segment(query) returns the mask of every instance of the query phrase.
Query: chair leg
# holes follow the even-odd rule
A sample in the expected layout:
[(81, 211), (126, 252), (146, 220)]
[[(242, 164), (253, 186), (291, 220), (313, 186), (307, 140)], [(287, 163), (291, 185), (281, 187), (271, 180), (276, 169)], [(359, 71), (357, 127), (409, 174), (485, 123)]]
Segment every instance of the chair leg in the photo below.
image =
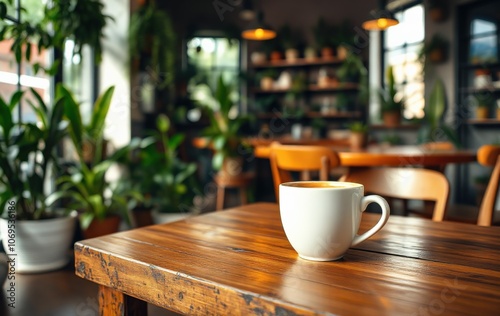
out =
[(224, 205), (224, 201), (225, 189), (223, 186), (218, 186), (217, 193), (216, 206), (216, 210), (222, 210)]

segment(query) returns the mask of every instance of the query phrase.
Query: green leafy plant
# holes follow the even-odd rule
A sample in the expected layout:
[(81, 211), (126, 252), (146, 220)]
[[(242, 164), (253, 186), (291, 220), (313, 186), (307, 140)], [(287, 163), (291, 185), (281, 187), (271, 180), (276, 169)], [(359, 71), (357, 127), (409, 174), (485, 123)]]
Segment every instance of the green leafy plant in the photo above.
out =
[(175, 42), (176, 38), (170, 16), (165, 10), (161, 10), (156, 7), (156, 2), (153, 0), (148, 1), (132, 14), (129, 27), (129, 50), (132, 57), (138, 58), (144, 61), (146, 67), (151, 69), (150, 73), (158, 75), (154, 79), (159, 89), (163, 89), (170, 85), (174, 80), (175, 64)]
[(394, 71), (392, 66), (388, 66), (386, 70), (387, 81), (384, 89), (379, 90), (379, 96), (381, 105), (381, 109), (382, 113), (387, 112), (394, 112), (401, 113), (404, 106), (404, 100), (401, 98), (398, 99), (396, 86), (394, 76)]
[[(96, 62), (101, 62), (102, 48), (101, 40), (104, 36), (104, 29), (108, 21), (113, 19), (110, 16), (103, 14), (104, 4), (99, 0), (80, 0), (76, 1), (67, 0), (63, 1), (46, 1), (43, 6), (44, 18), (40, 21), (24, 21), (20, 23), (1, 23), (0, 28), (0, 41), (7, 39), (12, 39), (11, 50), (19, 64), (24, 59), (29, 61), (35, 46), (40, 51), (52, 48), (63, 52), (66, 41), (70, 38), (74, 43), (73, 54), (80, 54), (83, 46), (87, 45), (94, 50)], [(52, 75), (56, 72), (60, 64), (60, 60), (56, 60), (48, 67), (44, 67), (39, 63), (35, 63), (33, 67), (36, 73), (40, 68)], [(6, 6), (2, 5), (0, 9), (0, 19), (7, 19)], [(25, 7), (20, 9), (26, 11)]]
[[(79, 105), (69, 90), (60, 85), (57, 90), (63, 101), (63, 111), (69, 123), (69, 134), (74, 146), (78, 153), (78, 161), (68, 167), (66, 174), (60, 177), (56, 182), (59, 187), (58, 191), (50, 195), (47, 199), (52, 203), (64, 198), (70, 199), (65, 207), (73, 208), (80, 212), (80, 220), (82, 228), (86, 229), (94, 219), (101, 220), (113, 214), (120, 215), (128, 221), (128, 212), (142, 197), (139, 192), (131, 189), (125, 190), (117, 186), (117, 184), (106, 179), (107, 170), (135, 148), (143, 146), (143, 142), (135, 141), (119, 149), (109, 157), (105, 157), (99, 153), (104, 138), (103, 134), (105, 121), (114, 91), (114, 87), (109, 88), (99, 96), (94, 105), (92, 117), (88, 125), (83, 124), (79, 109)], [(98, 144), (93, 161), (89, 163), (85, 158), (82, 149), (85, 139), (91, 138)]]
[(36, 104), (31, 101), (27, 101), (39, 118), (39, 123), (26, 123), (15, 121), (14, 114), (25, 92), (17, 91), (8, 103), (0, 97), (0, 208), (0, 215), (5, 208), (7, 201), (15, 200), (17, 205), (16, 215), (18, 219), (33, 220), (54, 216), (50, 209), (51, 203), (45, 198), (51, 192), (47, 184), (51, 178), (51, 174), (57, 174), (57, 168), (60, 164), (57, 158), (56, 151), (58, 145), (67, 132), (63, 119), (64, 107), (64, 99), (60, 97), (56, 98), (54, 104), (50, 106), (46, 104), (41, 97), (35, 90), (31, 89), (31, 93), (34, 97)]
[(165, 115), (160, 115), (157, 119), (156, 126), (156, 130), (152, 132), (150, 136), (142, 140), (144, 145), (134, 155), (125, 157), (124, 163), (127, 167), (128, 171), (128, 177), (120, 183), (125, 182), (128, 187), (141, 193), (144, 198), (141, 205), (145, 208), (151, 209), (155, 208), (161, 212), (178, 212), (192, 209), (195, 196), (200, 194), (199, 184), (196, 178), (197, 165), (194, 163), (188, 163), (183, 161), (177, 157), (179, 147), (185, 139), (185, 135), (178, 133), (169, 135), (170, 129), (170, 119)]
[[(208, 116), (211, 124), (205, 129), (203, 133), (213, 148), (214, 154), (212, 161), (212, 166), (215, 170), (219, 170), (222, 166), (223, 161), (227, 157), (235, 157), (241, 154), (241, 146), (245, 146), (241, 129), (242, 125), (250, 120), (250, 116), (236, 115), (230, 115), (234, 105), (234, 89), (230, 84), (226, 83), (221, 75), (218, 79), (215, 89), (211, 89), (212, 97), (211, 103), (215, 103), (216, 109), (205, 105), (203, 107)], [(206, 102), (206, 100), (199, 100), (202, 102)]]
[(418, 54), (418, 59), (423, 65), (427, 59), (433, 62), (438, 62), (443, 61), (447, 58), (449, 47), (449, 41), (445, 37), (437, 33), (432, 36), (430, 40), (426, 41), (421, 48)]
[(360, 133), (367, 133), (368, 131), (368, 126), (362, 122), (358, 121), (356, 121), (349, 124), (348, 123), (348, 127), (351, 132)]
[(494, 105), (495, 101), (494, 97), (493, 96), (490, 92), (480, 92), (474, 94), (474, 98), (476, 102), (477, 107), (490, 108)]
[(446, 96), (444, 84), (442, 80), (439, 78), (436, 80), (424, 109), (425, 113), (423, 124), (418, 133), (418, 139), (419, 143), (422, 143), (439, 141), (441, 136), (445, 136), (449, 140), (457, 147), (461, 146), (454, 129), (448, 126), (444, 122), (443, 117), (446, 106)]
[(334, 32), (334, 27), (328, 24), (323, 17), (319, 17), (317, 21), (313, 28), (313, 33), (315, 41), (316, 47), (318, 49), (320, 49), (328, 47), (332, 48), (336, 47), (336, 43), (333, 36)]

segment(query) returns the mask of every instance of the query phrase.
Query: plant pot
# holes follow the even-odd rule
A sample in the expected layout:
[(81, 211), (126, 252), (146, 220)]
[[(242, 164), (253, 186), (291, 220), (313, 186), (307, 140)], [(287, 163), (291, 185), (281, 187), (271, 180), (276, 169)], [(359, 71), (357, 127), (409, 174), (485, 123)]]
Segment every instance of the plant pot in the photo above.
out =
[(154, 224), (153, 215), (152, 216), (153, 211), (152, 208), (138, 207), (137, 207), (132, 211), (132, 215), (133, 223), (135, 228), (147, 226)]
[(479, 119), (487, 119), (489, 116), (489, 111), (488, 107), (477, 107), (476, 110), (476, 118)]
[(262, 77), (260, 81), (260, 88), (263, 90), (272, 90), (274, 86), (274, 81), (272, 77)]
[(340, 60), (345, 60), (347, 58), (348, 52), (347, 48), (346, 47), (341, 45), (337, 47), (337, 58)]
[(286, 49), (285, 53), (285, 57), (288, 62), (294, 62), (298, 59), (299, 55), (299, 51), (297, 49), (293, 48), (288, 48), (290, 49)]
[(401, 118), (401, 114), (398, 112), (394, 111), (390, 111), (388, 112), (384, 112), (383, 115), (383, 121), (385, 126), (390, 127), (396, 127), (400, 124)]
[(321, 50), (321, 57), (324, 59), (333, 59), (334, 57), (334, 52), (333, 48), (329, 47), (323, 47)]
[(71, 257), (69, 251), (74, 235), (76, 219), (76, 211), (70, 215), (53, 219), (35, 220), (15, 220), (10, 222), (5, 219), (0, 219), (0, 228), (3, 246), (7, 254), (15, 260), (15, 271), (18, 273), (27, 273), (42, 272), (54, 270), (61, 268), (67, 265)]
[(277, 51), (272, 51), (270, 55), (270, 59), (271, 63), (273, 61), (278, 61), (282, 59), (283, 57), (281, 52)]
[(437, 63), (444, 62), (446, 58), (445, 59), (445, 54), (443, 49), (435, 49), (429, 52), (429, 60), (434, 63)]
[(496, 119), (499, 120), (500, 120), (500, 109), (499, 107), (496, 111)]
[(169, 223), (185, 219), (193, 215), (190, 213), (180, 213), (182, 212), (176, 213), (163, 213), (155, 210), (153, 213), (153, 219), (155, 224), (160, 224)]
[[(84, 140), (82, 144), (82, 151), (83, 159), (86, 163), (90, 163), (94, 161), (96, 146), (96, 144), (88, 140)], [(107, 140), (103, 140), (101, 150), (102, 159), (105, 159), (107, 155), (107, 148), (108, 142)]]
[(314, 61), (316, 58), (316, 51), (315, 49), (311, 47), (307, 47), (304, 51), (304, 58), (309, 61)]
[(353, 149), (361, 149), (366, 147), (367, 143), (367, 134), (365, 133), (355, 132), (351, 132), (350, 135), (350, 147)]
[(251, 54), (251, 60), (253, 64), (261, 64), (266, 62), (266, 54), (262, 52), (256, 51)]
[(118, 232), (121, 219), (118, 215), (114, 215), (107, 217), (103, 220), (94, 219), (91, 223), (87, 229), (83, 230), (83, 235), (84, 239), (88, 239), (102, 236)]

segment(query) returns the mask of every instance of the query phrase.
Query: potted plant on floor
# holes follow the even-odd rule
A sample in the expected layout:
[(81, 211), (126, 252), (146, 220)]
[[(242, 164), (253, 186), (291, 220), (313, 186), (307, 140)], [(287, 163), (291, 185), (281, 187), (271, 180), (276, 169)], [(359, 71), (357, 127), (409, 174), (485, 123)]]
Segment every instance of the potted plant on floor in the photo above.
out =
[(40, 272), (60, 268), (66, 265), (70, 258), (68, 253), (75, 229), (75, 214), (56, 209), (46, 196), (51, 193), (57, 193), (57, 188), (52, 187), (51, 183), (58, 175), (60, 162), (57, 157), (56, 150), (67, 131), (63, 118), (65, 101), (63, 97), (57, 97), (53, 105), (47, 105), (36, 91), (31, 89), (36, 104), (26, 100), (38, 117), (38, 123), (26, 123), (15, 121), (14, 114), (25, 92), (16, 92), (8, 103), (0, 97), (0, 210), (3, 215), (0, 221), (0, 228), (4, 248), (8, 254), (15, 254), (16, 272)]
[[(210, 120), (210, 124), (203, 132), (207, 142), (214, 152), (212, 163), (213, 169), (228, 175), (237, 175), (243, 168), (243, 153), (250, 153), (250, 147), (245, 144), (241, 130), (243, 124), (250, 119), (248, 116), (238, 115), (234, 99), (234, 89), (230, 84), (226, 83), (221, 75), (218, 79), (216, 87), (212, 91), (212, 107), (205, 105), (202, 106), (208, 115)], [(198, 100), (205, 103), (208, 100)]]
[[(154, 222), (162, 223), (180, 219), (195, 213), (194, 200), (196, 196), (201, 195), (196, 176), (197, 164), (184, 162), (177, 156), (179, 147), (184, 140), (185, 135), (178, 133), (171, 134), (170, 121), (166, 115), (160, 115), (157, 119), (155, 131), (148, 137), (143, 140), (144, 146), (126, 159), (125, 164), (128, 170), (128, 175), (122, 183), (129, 186), (132, 190), (140, 192), (144, 199), (133, 212), (136, 226), (143, 226)], [(139, 214), (146, 215), (149, 211), (149, 222), (144, 222), (139, 219)]]
[(389, 127), (394, 127), (400, 124), (401, 118), (401, 113), (403, 109), (404, 105), (403, 98), (399, 96), (396, 87), (394, 76), (393, 68), (392, 66), (388, 66), (386, 71), (387, 81), (384, 89), (379, 90), (379, 96), (381, 105), (381, 109), (382, 117), (384, 124)]
[[(108, 157), (104, 157), (99, 150), (104, 141), (104, 124), (111, 102), (114, 91), (114, 87), (109, 88), (99, 96), (95, 103), (92, 118), (88, 126), (83, 123), (78, 104), (69, 90), (61, 86), (57, 91), (65, 97), (64, 112), (69, 124), (69, 134), (74, 147), (78, 153), (76, 162), (68, 167), (66, 175), (62, 176), (57, 183), (60, 187), (60, 191), (49, 196), (51, 202), (65, 198), (69, 199), (68, 206), (73, 207), (79, 212), (80, 223), (85, 239), (117, 231), (122, 218), (129, 222), (128, 211), (142, 197), (138, 192), (131, 190), (123, 190), (114, 183), (105, 177), (108, 169), (135, 147), (141, 145), (135, 142), (121, 148)], [(87, 137), (93, 137), (96, 151), (91, 162), (87, 161), (83, 153), (82, 145)]]

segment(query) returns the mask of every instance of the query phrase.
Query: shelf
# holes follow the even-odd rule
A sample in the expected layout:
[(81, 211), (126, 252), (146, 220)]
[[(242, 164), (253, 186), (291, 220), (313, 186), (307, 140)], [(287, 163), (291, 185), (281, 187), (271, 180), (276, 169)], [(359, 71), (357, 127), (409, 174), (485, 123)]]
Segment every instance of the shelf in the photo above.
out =
[(370, 127), (368, 128), (375, 130), (415, 130), (420, 128), (422, 126), (419, 124), (400, 124), (396, 126), (389, 126), (382, 124), (373, 124), (368, 126)]
[(469, 87), (465, 87), (461, 88), (461, 91), (464, 93), (481, 93), (485, 92), (498, 93), (500, 92), (500, 87), (496, 87), (490, 86), (488, 87), (481, 88)]
[(500, 119), (496, 119), (492, 118), (490, 119), (471, 119), (467, 120), (467, 123), (471, 125), (482, 126), (487, 126), (491, 125), (492, 126), (496, 125), (500, 125)]
[(476, 69), (493, 68), (500, 68), (500, 63), (495, 63), (477, 64), (473, 64), (468, 63), (464, 64), (461, 64), (460, 66), (461, 68), (470, 69)]
[(317, 66), (338, 65), (344, 61), (337, 58), (327, 59), (316, 58), (315, 60), (298, 59), (294, 61), (288, 61), (283, 59), (276, 61), (269, 61), (262, 63), (254, 63), (250, 66), (256, 69), (261, 68), (277, 68), (296, 67), (313, 66)]
[[(337, 85), (333, 86), (321, 87), (317, 85), (309, 85), (305, 92), (332, 92), (343, 91), (358, 90), (358, 84), (354, 83), (340, 83)], [(254, 93), (259, 94), (282, 93), (292, 92), (292, 89), (288, 88), (284, 89), (282, 88), (267, 90), (263, 90), (259, 88), (255, 88), (251, 90)]]
[(283, 118), (292, 119), (309, 118), (313, 119), (314, 118), (337, 119), (348, 118), (348, 119), (357, 118), (361, 118), (363, 114), (359, 111), (353, 111), (351, 112), (343, 112), (331, 113), (311, 112), (307, 112), (299, 117), (292, 115), (285, 115), (281, 112), (269, 113), (258, 113), (256, 118), (262, 119)]

